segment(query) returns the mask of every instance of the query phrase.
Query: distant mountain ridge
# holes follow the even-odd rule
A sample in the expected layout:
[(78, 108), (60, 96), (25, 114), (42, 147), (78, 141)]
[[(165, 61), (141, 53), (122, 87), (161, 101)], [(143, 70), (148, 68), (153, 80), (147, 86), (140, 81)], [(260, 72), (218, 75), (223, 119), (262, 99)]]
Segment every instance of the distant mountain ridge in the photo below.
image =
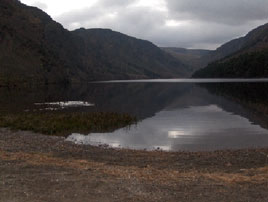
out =
[(83, 29), (76, 30), (71, 32), (65, 29), (44, 12), (37, 8), (24, 5), (17, 0), (0, 0), (0, 85), (12, 85), (20, 83), (61, 83), (76, 82), (96, 80), (119, 79), (160, 78), (185, 77), (189, 75), (188, 67), (175, 58), (160, 49), (156, 46), (149, 42), (141, 40), (116, 32), (110, 30), (98, 29), (87, 30)]
[(162, 47), (162, 51), (163, 50), (167, 52), (177, 58), (183, 63), (188, 66), (189, 66), (191, 72), (193, 72), (207, 65), (207, 59), (206, 59), (213, 51), (210, 50), (194, 49), (179, 48), (173, 47)]
[[(249, 32), (246, 36), (234, 39), (224, 44), (215, 50), (214, 51), (210, 50), (206, 50), (178, 48), (166, 47), (162, 49), (171, 54), (180, 60), (186, 65), (194, 72), (195, 71), (202, 72), (201, 71), (197, 71), (207, 66), (211, 63), (215, 64), (219, 60), (223, 67), (224, 66), (223, 62), (240, 56), (240, 55), (247, 54), (251, 55), (251, 57), (256, 57), (252, 55), (259, 55), (253, 52), (261, 52), (265, 54), (264, 50), (268, 47), (268, 24), (265, 24)], [(245, 60), (247, 56), (243, 56), (243, 59), (240, 61)], [(212, 64), (208, 66), (212, 68)], [(235, 77), (239, 75), (234, 74)], [(216, 72), (216, 69), (212, 70)], [(241, 72), (239, 73), (236, 74), (241, 74)], [(194, 75), (197, 76), (197, 74)]]

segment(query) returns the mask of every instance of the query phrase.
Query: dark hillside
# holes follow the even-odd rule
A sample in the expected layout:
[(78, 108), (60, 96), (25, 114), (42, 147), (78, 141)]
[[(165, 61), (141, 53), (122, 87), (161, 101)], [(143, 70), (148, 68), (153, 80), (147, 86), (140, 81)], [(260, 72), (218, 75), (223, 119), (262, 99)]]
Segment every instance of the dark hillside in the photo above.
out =
[[(242, 77), (246, 78), (259, 77), (268, 77), (268, 24), (259, 27), (250, 32), (244, 37), (234, 40), (222, 46), (214, 52), (214, 57), (221, 59), (214, 62), (210, 64), (206, 67), (196, 72), (192, 77), (203, 77), (207, 78), (211, 77), (213, 78), (217, 77), (222, 78), (222, 77), (229, 78), (237, 78)], [(228, 54), (225, 58), (225, 54)]]

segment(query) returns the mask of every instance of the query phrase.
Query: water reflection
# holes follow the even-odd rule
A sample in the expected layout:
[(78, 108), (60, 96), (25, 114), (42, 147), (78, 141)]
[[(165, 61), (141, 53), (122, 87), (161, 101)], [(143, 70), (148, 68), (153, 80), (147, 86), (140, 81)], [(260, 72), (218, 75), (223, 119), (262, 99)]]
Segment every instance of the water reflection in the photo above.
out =
[(120, 129), (112, 133), (93, 133), (89, 135), (73, 134), (66, 139), (81, 144), (94, 144), (92, 145), (106, 144), (112, 147), (116, 147), (136, 149), (145, 149), (152, 150), (156, 149), (171, 150), (188, 150), (192, 151), (209, 150), (240, 148), (267, 146), (268, 138), (268, 131), (257, 125), (252, 125), (246, 118), (227, 112), (215, 105), (210, 105), (206, 106), (198, 106), (173, 110), (171, 111), (162, 111), (158, 113), (153, 117), (144, 120), (136, 126)]
[[(34, 105), (39, 106), (40, 106), (39, 110), (41, 111), (46, 110), (59, 110), (67, 108), (71, 108), (84, 107), (92, 107), (95, 105), (84, 101), (58, 101), (60, 102), (56, 102), (40, 103), (34, 103)], [(25, 110), (28, 111), (30, 110)]]
[(73, 139), (80, 142), (99, 144), (99, 142), (116, 147), (126, 147), (144, 149), (151, 149), (160, 148), (166, 150), (207, 150), (227, 148), (241, 148), (259, 146), (268, 146), (267, 132), (268, 124), (268, 104), (268, 83), (262, 82), (254, 83), (248, 83), (245, 81), (242, 83), (216, 83), (204, 83), (200, 84), (190, 83), (141, 82), (137, 83), (92, 83), (88, 85), (60, 86), (47, 86), (42, 88), (20, 89), (10, 89), (0, 88), (0, 113), (12, 111), (18, 113), (26, 109), (33, 110), (40, 108), (40, 106), (33, 103), (57, 103), (60, 101), (64, 102), (72, 100), (77, 100), (90, 105), (94, 102), (94, 106), (85, 106), (79, 105), (72, 109), (66, 108), (64, 110), (82, 111), (104, 111), (128, 113), (137, 117), (139, 121), (137, 126), (132, 126), (129, 131), (127, 128), (118, 130), (110, 134), (91, 134), (88, 136), (80, 135), (72, 136)]

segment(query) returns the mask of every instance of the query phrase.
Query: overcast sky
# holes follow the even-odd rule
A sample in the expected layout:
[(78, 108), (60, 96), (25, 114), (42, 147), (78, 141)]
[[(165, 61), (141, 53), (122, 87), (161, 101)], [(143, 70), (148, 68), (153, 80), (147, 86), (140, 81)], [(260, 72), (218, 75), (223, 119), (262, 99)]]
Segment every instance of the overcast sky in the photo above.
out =
[(108, 28), (139, 38), (149, 40), (159, 46), (166, 46), (192, 48), (214, 49), (220, 45), (234, 38), (245, 35), (247, 32), (260, 25), (268, 22), (268, 0), (20, 0), (26, 4), (36, 6), (47, 12), (55, 20), (61, 23), (66, 28), (70, 30), (82, 27), (89, 28)]

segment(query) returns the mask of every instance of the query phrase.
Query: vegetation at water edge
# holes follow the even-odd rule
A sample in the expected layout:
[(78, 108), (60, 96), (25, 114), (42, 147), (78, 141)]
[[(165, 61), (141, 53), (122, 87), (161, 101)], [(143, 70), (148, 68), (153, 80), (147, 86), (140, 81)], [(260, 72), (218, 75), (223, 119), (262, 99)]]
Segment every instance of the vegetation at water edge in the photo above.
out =
[(27, 112), (12, 114), (0, 114), (0, 127), (10, 128), (16, 130), (26, 130), (44, 134), (49, 135), (66, 136), (72, 133), (105, 132), (112, 131), (119, 128), (135, 123), (137, 119), (127, 114), (121, 114), (109, 112), (85, 112), (81, 113), (77, 112), (58, 112)]

